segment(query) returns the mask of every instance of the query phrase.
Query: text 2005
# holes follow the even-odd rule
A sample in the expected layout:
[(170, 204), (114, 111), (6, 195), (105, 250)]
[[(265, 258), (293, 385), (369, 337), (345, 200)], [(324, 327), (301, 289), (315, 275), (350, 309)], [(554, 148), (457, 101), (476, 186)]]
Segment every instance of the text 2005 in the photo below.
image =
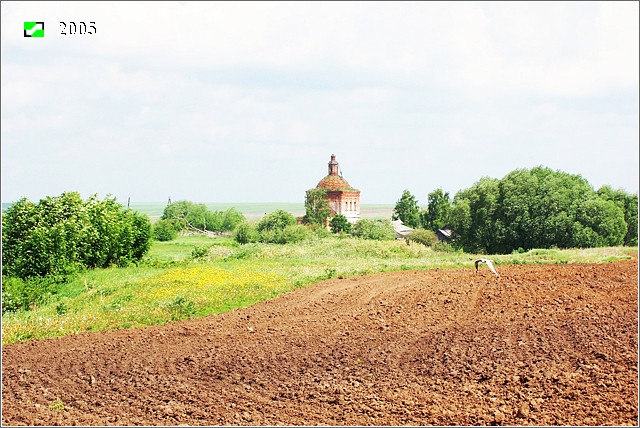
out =
[(89, 35), (97, 33), (96, 24), (92, 21), (87, 24), (84, 22), (60, 22), (61, 30), (61, 35), (74, 35), (78, 34), (80, 35), (89, 34)]

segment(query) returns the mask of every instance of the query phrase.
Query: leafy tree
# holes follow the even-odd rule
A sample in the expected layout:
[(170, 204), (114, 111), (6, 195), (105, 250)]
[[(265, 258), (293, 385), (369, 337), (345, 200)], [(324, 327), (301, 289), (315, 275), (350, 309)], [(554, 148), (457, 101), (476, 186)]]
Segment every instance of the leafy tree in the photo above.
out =
[(494, 252), (496, 247), (496, 237), (504, 233), (502, 224), (496, 222), (494, 214), (497, 208), (497, 202), (499, 193), (498, 186), (499, 180), (483, 177), (469, 189), (458, 192), (454, 198), (453, 204), (450, 215), (451, 225), (456, 234), (455, 244), (461, 247), (467, 252)]
[(195, 204), (189, 201), (178, 201), (168, 204), (165, 208), (163, 214), (160, 218), (164, 220), (172, 219), (177, 220), (176, 225), (179, 225), (180, 229), (177, 230), (184, 230), (188, 227), (187, 222), (187, 216), (192, 209)]
[(392, 240), (396, 238), (395, 231), (389, 220), (377, 220), (361, 219), (353, 225), (352, 232), (353, 235), (364, 239), (375, 240)]
[(349, 233), (351, 230), (351, 224), (348, 220), (344, 215), (337, 215), (332, 218), (330, 222), (331, 230), (333, 233), (337, 233), (344, 232)]
[[(202, 230), (215, 231), (220, 231), (225, 230), (225, 226), (224, 228), (223, 225), (225, 219), (224, 212), (220, 211), (212, 211), (208, 210), (204, 213), (205, 223), (205, 228)], [(226, 230), (233, 230), (233, 226), (231, 229), (226, 228)]]
[(198, 204), (192, 203), (191, 208), (187, 214), (185, 219), (189, 228), (193, 228), (198, 230), (205, 231), (207, 230), (207, 218), (210, 214), (210, 212), (207, 208), (205, 204)]
[(517, 249), (585, 247), (617, 245), (637, 239), (637, 201), (637, 196), (614, 191), (609, 188), (602, 188), (597, 194), (583, 177), (549, 169), (545, 167), (536, 167), (530, 170), (526, 169), (514, 170), (500, 180), (484, 178), (468, 189), (460, 191), (454, 198), (449, 217), (451, 226), (455, 233), (454, 245), (468, 252), (508, 253)]
[[(221, 226), (220, 231), (229, 231), (234, 230), (236, 226), (246, 221), (245, 216), (234, 208), (230, 208), (222, 213), (222, 222)], [(217, 229), (211, 229), (214, 230), (219, 230)]]
[(590, 199), (580, 206), (577, 213), (572, 234), (574, 247), (593, 247), (614, 246), (622, 244), (627, 230), (623, 211), (614, 202), (601, 199)]
[(441, 229), (447, 225), (449, 220), (449, 215), (451, 208), (451, 203), (449, 193), (444, 191), (440, 188), (439, 188), (428, 194), (428, 199), (427, 210), (420, 213), (421, 223), (424, 228), (434, 231)]
[(404, 190), (402, 195), (395, 205), (392, 217), (393, 220), (401, 220), (403, 224), (409, 227), (415, 228), (420, 226), (420, 210), (416, 198), (408, 190)]
[(628, 194), (622, 190), (614, 190), (609, 186), (602, 186), (597, 192), (602, 199), (609, 200), (615, 202), (617, 206), (623, 210), (627, 230), (623, 242), (625, 246), (638, 246), (638, 194)]
[(324, 226), (326, 219), (330, 217), (331, 211), (327, 197), (327, 190), (324, 188), (317, 188), (306, 191), (305, 208), (306, 213), (303, 220), (306, 224), (312, 224)]

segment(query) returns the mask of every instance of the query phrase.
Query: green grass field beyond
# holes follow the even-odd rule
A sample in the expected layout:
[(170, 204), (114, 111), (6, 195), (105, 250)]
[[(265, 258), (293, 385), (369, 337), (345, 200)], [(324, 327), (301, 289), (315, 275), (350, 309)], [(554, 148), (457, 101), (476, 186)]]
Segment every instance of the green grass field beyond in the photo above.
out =
[[(407, 245), (404, 241), (369, 241), (352, 238), (320, 238), (298, 244), (252, 244), (241, 246), (225, 237), (183, 236), (173, 241), (154, 243), (148, 256), (139, 266), (90, 270), (80, 274), (68, 283), (59, 285), (58, 290), (39, 305), (28, 310), (5, 314), (2, 318), (2, 343), (49, 338), (84, 332), (138, 327), (219, 313), (249, 305), (324, 279), (387, 271), (464, 267), (473, 267), (472, 261), (479, 255), (437, 252), (418, 244)], [(499, 269), (499, 264), (574, 263), (605, 262), (629, 259), (638, 248), (617, 247), (579, 250), (532, 250), (526, 253), (492, 256)], [(205, 257), (193, 259), (192, 254), (194, 247), (209, 247)]]

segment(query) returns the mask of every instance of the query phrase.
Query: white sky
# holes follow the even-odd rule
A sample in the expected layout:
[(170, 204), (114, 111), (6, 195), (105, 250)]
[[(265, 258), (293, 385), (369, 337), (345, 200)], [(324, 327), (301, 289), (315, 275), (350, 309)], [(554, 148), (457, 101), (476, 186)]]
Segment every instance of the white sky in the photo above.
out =
[[(84, 197), (113, 195), (121, 202), (160, 202), (185, 199), (197, 202), (304, 202), (304, 193), (326, 175), (330, 154), (335, 153), (346, 179), (361, 192), (362, 203), (395, 203), (406, 188), (425, 206), (428, 193), (439, 187), (453, 195), (485, 176), (500, 178), (515, 169), (541, 165), (584, 176), (596, 189), (604, 184), (638, 193), (639, 2), (275, 2), (2, 2), (1, 138), (2, 202), (10, 202), (24, 196), (34, 201), (66, 191), (79, 191)], [(98, 34), (61, 35), (60, 21), (95, 21)], [(45, 21), (45, 38), (23, 38), (23, 21)]]

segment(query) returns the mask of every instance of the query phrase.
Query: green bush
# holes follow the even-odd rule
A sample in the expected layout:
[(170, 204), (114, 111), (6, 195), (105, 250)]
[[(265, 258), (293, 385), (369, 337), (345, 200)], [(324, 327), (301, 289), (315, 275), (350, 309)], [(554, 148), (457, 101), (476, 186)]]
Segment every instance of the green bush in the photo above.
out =
[(437, 237), (436, 233), (431, 230), (423, 229), (424, 228), (419, 228), (412, 231), (405, 236), (405, 240), (408, 242), (414, 242), (422, 244), (428, 247), (434, 247), (439, 241)]
[(344, 215), (339, 214), (332, 218), (330, 222), (331, 230), (335, 235), (342, 232), (350, 233), (352, 226)]
[(297, 221), (295, 217), (289, 213), (283, 210), (277, 210), (263, 217), (258, 224), (257, 227), (258, 232), (271, 231), (278, 230), (282, 231), (288, 226), (297, 224)]
[(253, 226), (245, 222), (238, 225), (235, 229), (234, 233), (234, 237), (235, 241), (241, 244), (245, 244), (257, 242), (259, 238), (259, 235), (257, 231)]
[(55, 278), (33, 278), (23, 279), (15, 277), (2, 277), (2, 313), (13, 312), (20, 310), (28, 310), (33, 306), (44, 302), (47, 296), (56, 292), (58, 286)]
[(282, 233), (282, 243), (284, 244), (301, 242), (309, 239), (312, 235), (311, 231), (305, 226), (296, 224), (294, 225), (290, 225), (285, 228)]
[(247, 221), (244, 215), (233, 208), (230, 208), (222, 214), (222, 220), (221, 231), (231, 231), (235, 229), (238, 225)]
[(357, 237), (373, 240), (392, 240), (396, 238), (395, 231), (389, 220), (377, 220), (361, 219), (352, 227), (352, 234)]
[(154, 239), (160, 241), (168, 241), (172, 240), (176, 238), (178, 234), (178, 229), (179, 227), (174, 219), (159, 219), (153, 226), (153, 231)]
[(63, 278), (76, 272), (83, 268), (106, 267), (113, 265), (121, 266), (140, 260), (150, 250), (152, 229), (148, 216), (130, 210), (117, 203), (114, 197), (100, 200), (94, 195), (84, 202), (77, 192), (68, 192), (56, 197), (48, 197), (35, 204), (23, 198), (14, 204), (4, 212), (2, 217), (3, 275), (20, 278), (43, 277), (47, 276)]
[(203, 245), (195, 245), (192, 250), (191, 255), (193, 259), (199, 259), (204, 257), (208, 255), (209, 251), (209, 250), (211, 246)]

